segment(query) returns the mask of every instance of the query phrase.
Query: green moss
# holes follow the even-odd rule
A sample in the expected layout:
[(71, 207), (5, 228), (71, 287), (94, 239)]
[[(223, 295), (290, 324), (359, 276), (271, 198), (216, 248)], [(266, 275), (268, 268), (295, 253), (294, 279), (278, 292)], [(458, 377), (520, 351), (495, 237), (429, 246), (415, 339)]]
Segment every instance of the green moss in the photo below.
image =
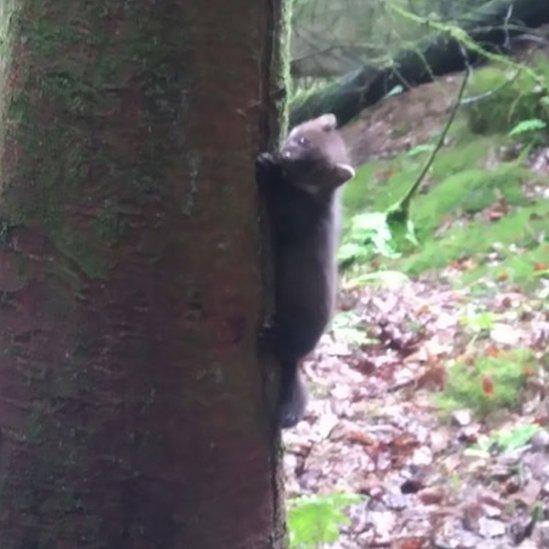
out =
[(528, 74), (524, 72), (512, 75), (507, 70), (493, 66), (484, 68), (476, 71), (470, 85), (470, 95), (480, 98), (469, 107), (469, 125), (473, 132), (481, 134), (491, 134), (499, 132), (507, 132), (520, 121), (535, 118), (539, 118), (549, 122), (549, 111), (544, 108), (544, 97), (548, 98), (549, 74), (549, 62), (545, 56), (539, 54), (533, 64), (536, 72), (545, 84), (545, 90)]
[[(350, 183), (345, 186), (343, 197), (344, 214), (348, 217), (366, 209), (373, 211), (383, 211), (399, 200), (417, 177), (428, 156), (427, 152), (412, 156), (406, 152), (388, 161), (378, 160), (373, 160), (359, 167), (355, 177)], [(444, 148), (438, 153), (429, 175), (430, 187), (435, 187), (449, 176), (468, 170), (481, 167), (487, 153), (499, 144), (500, 139), (488, 138), (478, 138), (471, 140), (470, 132), (464, 132), (460, 131), (453, 134), (453, 142), (451, 146)]]
[(496, 356), (485, 356), (479, 357), (471, 364), (458, 362), (448, 369), (446, 383), (444, 391), (435, 397), (437, 404), (442, 411), (447, 412), (462, 408), (468, 408), (481, 415), (503, 408), (511, 408), (517, 405), (528, 371), (537, 368), (532, 353), (528, 350), (520, 349), (507, 352), (502, 352)]
[(379, 167), (379, 162), (374, 160), (359, 167), (356, 171), (355, 177), (344, 187), (343, 200), (343, 206), (346, 219), (347, 218), (367, 208), (369, 209), (373, 207), (372, 198), (372, 191), (375, 191), (376, 179), (375, 175), (376, 171)]
[(45, 59), (55, 56), (60, 45), (75, 45), (83, 38), (76, 28), (70, 25), (59, 25), (54, 22), (47, 19), (37, 17), (33, 18), (29, 17), (24, 20), (22, 26), (32, 48), (35, 53)]
[(500, 430), (492, 431), (489, 435), (481, 435), (477, 443), (470, 448), (474, 451), (480, 451), (488, 455), (492, 455), (496, 451), (503, 453), (510, 452), (524, 447), (528, 444), (535, 434), (543, 429), (538, 424), (526, 424), (524, 425), (517, 425), (511, 428), (508, 427)]
[[(181, 94), (184, 84), (178, 56), (185, 39), (177, 32), (165, 37), (164, 15), (146, 17), (141, 9), (131, 6), (125, 8), (124, 22), (117, 33), (102, 31), (106, 18), (119, 9), (118, 2), (106, 2), (85, 4), (85, 13), (77, 12), (72, 5), (59, 3), (49, 9), (52, 18), (44, 17), (40, 3), (30, 3), (17, 21), (12, 20), (12, 28), (22, 28), (26, 39), (25, 58), (12, 94), (6, 100), (4, 126), (11, 129), (10, 139), (17, 144), (20, 154), (31, 160), (19, 163), (15, 172), (5, 174), (3, 207), (12, 224), (39, 224), (63, 254), (75, 261), (88, 276), (103, 277), (116, 260), (112, 253), (114, 243), (129, 237), (128, 224), (123, 221), (128, 204), (149, 204), (151, 196), (170, 191), (162, 186), (164, 173), (171, 169), (170, 161), (179, 162), (178, 146), (181, 134), (178, 124), (182, 107)], [(133, 103), (140, 104), (139, 117), (109, 121), (111, 113), (118, 113), (131, 90)], [(127, 160), (132, 153), (136, 157), (134, 162)], [(87, 203), (96, 204), (91, 212)], [(58, 24), (61, 17), (66, 24)]]
[[(487, 169), (486, 163), (493, 164), (497, 149), (509, 139), (505, 136), (473, 136), (461, 117), (452, 131), (450, 143), (440, 151), (419, 193), (414, 196), (411, 206), (411, 219), (420, 245), (397, 247), (404, 257), (380, 257), (377, 262), (381, 268), (402, 270), (406, 273), (416, 275), (426, 270), (441, 268), (457, 259), (487, 252), (496, 241), (506, 246), (514, 243), (531, 248), (537, 246), (537, 239), (544, 227), (547, 208), (541, 203), (530, 204), (523, 192), (523, 184), (540, 178), (523, 165), (523, 157), (511, 162), (500, 162)], [(342, 250), (347, 264), (366, 264), (379, 253), (389, 256), (379, 246), (373, 246), (371, 240), (358, 238), (353, 218), (358, 219), (365, 212), (383, 212), (401, 198), (416, 178), (429, 153), (428, 147), (400, 155), (388, 161), (374, 160), (360, 167), (354, 180), (346, 187), (343, 199), (344, 207), (344, 230)], [(511, 212), (498, 221), (489, 222), (475, 215), (503, 198), (511, 207)], [(523, 268), (515, 261), (511, 266), (517, 273), (517, 280), (531, 271), (531, 267)], [(394, 252), (397, 248), (394, 237), (387, 244)], [(484, 264), (483, 259), (479, 257), (479, 264)]]
[(91, 232), (87, 235), (70, 224), (64, 224), (57, 227), (52, 233), (52, 238), (56, 245), (59, 252), (66, 258), (74, 262), (88, 278), (105, 278), (109, 271), (109, 264), (103, 252), (105, 242), (98, 239), (95, 232)]
[(420, 171), (420, 164), (418, 160), (412, 160), (401, 155), (389, 161), (374, 160), (358, 168), (355, 178), (346, 186), (343, 196), (343, 206), (345, 215), (349, 216), (362, 210), (377, 211), (383, 211), (399, 199)]
[(457, 131), (451, 135), (454, 141), (451, 145), (444, 148), (438, 153), (435, 161), (431, 169), (430, 176), (434, 181), (441, 181), (450, 176), (461, 172), (462, 171), (482, 167), (488, 153), (498, 147), (502, 140), (500, 136), (492, 137), (476, 137), (472, 140), (470, 131)]
[(412, 218), (420, 237), (431, 234), (449, 214), (460, 213), (475, 213), (484, 209), (501, 197), (505, 197), (510, 204), (516, 205), (525, 204), (525, 200), (522, 193), (521, 184), (528, 176), (528, 172), (519, 166), (512, 164), (501, 164), (495, 170), (465, 169), (446, 178), (437, 185), (433, 186), (427, 194), (417, 196), (412, 206)]
[(42, 77), (42, 81), (37, 84), (51, 101), (59, 104), (61, 110), (65, 110), (69, 113), (78, 116), (88, 115), (91, 113), (96, 101), (94, 89), (81, 79), (81, 75), (64, 71), (66, 72), (60, 72), (47, 74)]
[(339, 528), (351, 522), (344, 512), (348, 506), (362, 502), (363, 496), (356, 494), (334, 493), (329, 494), (295, 498), (289, 501), (288, 524), (290, 535), (290, 547), (296, 549), (311, 549), (336, 542), (340, 536)]
[(489, 251), (495, 242), (506, 246), (517, 244), (526, 247), (537, 246), (538, 236), (547, 225), (547, 216), (549, 205), (542, 204), (529, 207), (519, 208), (497, 222), (488, 224), (484, 221), (478, 221), (458, 224), (447, 231), (440, 238), (425, 240), (418, 251), (405, 258), (396, 261), (396, 267), (410, 274), (418, 274), (425, 271), (444, 267), (454, 260)]
[(486, 277), (497, 280), (505, 280), (521, 286), (525, 289), (533, 288), (537, 285), (540, 278), (544, 276), (548, 276), (546, 269), (540, 269), (539, 266), (545, 265), (549, 254), (549, 246), (546, 242), (539, 245), (535, 245), (535, 241), (530, 242), (534, 246), (532, 249), (516, 251), (508, 247), (498, 250), (499, 254), (504, 258), (496, 265), (488, 265), (484, 263), (469, 271), (464, 272), (461, 277), (461, 283), (467, 285), (471, 284), (480, 279)]

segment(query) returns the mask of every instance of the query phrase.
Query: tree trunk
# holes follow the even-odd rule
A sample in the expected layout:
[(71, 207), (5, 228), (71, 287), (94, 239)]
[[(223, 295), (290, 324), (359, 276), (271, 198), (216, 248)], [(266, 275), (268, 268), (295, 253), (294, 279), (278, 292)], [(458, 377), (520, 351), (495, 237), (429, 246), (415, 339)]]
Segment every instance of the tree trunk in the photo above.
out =
[(267, 548), (284, 546), (277, 435), (271, 424), (270, 405), (276, 380), (271, 368), (257, 357), (256, 338), (270, 290), (264, 282), (253, 160), (277, 132), (274, 89), (280, 88), (281, 62), (277, 41), (284, 28), (279, 0), (147, 0), (90, 2), (86, 0), (4, 0), (0, 6), (0, 185), (0, 537), (2, 548)]
[[(335, 113), (340, 124), (344, 124), (356, 116), (363, 109), (374, 104), (381, 99), (396, 86), (401, 86), (405, 89), (432, 81), (434, 77), (464, 69), (467, 62), (474, 62), (479, 56), (476, 52), (460, 45), (458, 41), (446, 34), (438, 34), (421, 42), (416, 49), (406, 49), (397, 54), (391, 66), (381, 68), (367, 63), (360, 69), (344, 76), (341, 81), (327, 86), (307, 97), (305, 101), (295, 106), (291, 113), (291, 121), (293, 125), (327, 112)], [(534, 28), (549, 22), (549, 0), (493, 0), (471, 12), (468, 17), (456, 22), (476, 42), (489, 49), (506, 44), (510, 37), (518, 35), (526, 28)]]

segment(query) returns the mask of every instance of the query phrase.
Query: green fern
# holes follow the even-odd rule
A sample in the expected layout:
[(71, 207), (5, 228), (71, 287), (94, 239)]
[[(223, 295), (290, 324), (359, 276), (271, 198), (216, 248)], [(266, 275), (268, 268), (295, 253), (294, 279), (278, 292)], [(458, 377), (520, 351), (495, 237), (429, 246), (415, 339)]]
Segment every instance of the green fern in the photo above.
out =
[(541, 130), (545, 129), (547, 126), (546, 122), (540, 119), (535, 118), (533, 119), (523, 120), (517, 124), (510, 130), (509, 135), (511, 137), (523, 134), (529, 132)]

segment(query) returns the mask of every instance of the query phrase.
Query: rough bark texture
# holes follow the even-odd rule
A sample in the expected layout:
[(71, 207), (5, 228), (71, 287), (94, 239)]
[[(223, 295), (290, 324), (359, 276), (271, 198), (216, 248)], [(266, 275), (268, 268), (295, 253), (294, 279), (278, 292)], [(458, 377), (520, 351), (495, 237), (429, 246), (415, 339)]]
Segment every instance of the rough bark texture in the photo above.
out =
[(272, 430), (268, 404), (274, 377), (257, 358), (256, 333), (264, 312), (260, 241), (253, 159), (276, 129), (272, 123), (277, 106), (269, 86), (280, 85), (279, 54), (267, 37), (282, 30), (279, 0), (102, 0), (3, 0), (0, 10), (0, 147), (0, 537), (2, 548), (265, 548), (284, 546), (279, 496), (278, 437)]
[[(394, 58), (392, 66), (382, 68), (369, 64), (343, 77), (341, 81), (321, 89), (310, 96), (302, 103), (293, 108), (291, 114), (291, 124), (294, 125), (327, 112), (332, 112), (337, 115), (340, 124), (346, 123), (363, 109), (377, 102), (396, 86), (400, 85), (405, 89), (432, 81), (434, 77), (464, 69), (467, 62), (475, 62), (478, 58), (478, 53), (461, 47), (458, 41), (446, 34), (439, 34), (419, 44), (417, 50), (403, 50)], [(456, 22), (475, 41), (489, 49), (506, 44), (509, 38), (521, 33), (524, 28), (535, 28), (549, 21), (549, 0), (493, 0), (470, 14), (467, 18)]]

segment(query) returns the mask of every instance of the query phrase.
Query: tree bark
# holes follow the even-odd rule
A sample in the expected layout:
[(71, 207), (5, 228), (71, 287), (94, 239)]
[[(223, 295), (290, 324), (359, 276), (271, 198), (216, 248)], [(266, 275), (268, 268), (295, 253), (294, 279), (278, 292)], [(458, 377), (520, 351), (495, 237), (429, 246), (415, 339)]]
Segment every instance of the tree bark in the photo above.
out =
[(276, 375), (257, 355), (256, 337), (270, 293), (262, 275), (261, 242), (253, 164), (254, 156), (277, 134), (276, 120), (282, 69), (278, 40), (284, 28), (279, 0), (148, 0), (91, 2), (84, 0), (4, 0), (0, 8), (1, 63), (0, 68), (0, 532), (1, 548), (267, 548), (284, 546), (278, 438), (269, 418)]
[[(460, 45), (458, 41), (447, 34), (438, 34), (421, 42), (415, 50), (404, 50), (397, 54), (391, 66), (383, 67), (366, 64), (360, 69), (346, 75), (338, 83), (330, 84), (309, 96), (306, 100), (292, 108), (290, 120), (293, 125), (328, 112), (335, 113), (340, 124), (345, 124), (365, 108), (374, 104), (381, 99), (396, 86), (402, 86), (405, 90), (423, 83), (432, 81), (434, 77), (464, 69), (467, 62), (472, 63), (479, 59), (478, 53)], [(549, 21), (549, 2), (545, 0), (493, 0), (470, 13), (468, 17), (456, 22), (475, 41), (490, 50), (505, 45), (510, 38), (523, 32), (522, 28), (535, 28)]]

